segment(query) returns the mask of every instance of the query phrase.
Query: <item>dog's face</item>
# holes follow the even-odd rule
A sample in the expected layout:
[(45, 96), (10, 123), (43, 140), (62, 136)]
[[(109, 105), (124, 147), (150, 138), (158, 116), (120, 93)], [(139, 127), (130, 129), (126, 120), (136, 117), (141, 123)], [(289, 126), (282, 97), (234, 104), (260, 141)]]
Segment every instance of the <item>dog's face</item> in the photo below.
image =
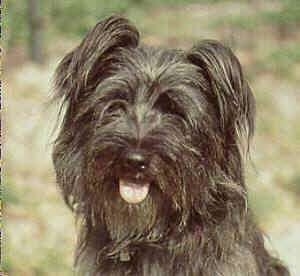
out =
[(86, 37), (80, 45), (63, 59), (56, 72), (56, 90), (63, 99), (66, 109), (60, 132), (55, 145), (53, 158), (59, 185), (68, 204), (84, 217), (87, 230), (104, 228), (111, 240), (158, 241), (175, 232), (183, 231), (192, 224), (214, 224), (226, 216), (235, 205), (229, 203), (244, 204), (243, 159), (254, 124), (254, 102), (252, 94), (244, 78), (238, 61), (229, 49), (214, 41), (203, 41), (189, 51), (163, 50), (139, 45), (138, 31), (126, 20), (115, 16), (99, 23)]

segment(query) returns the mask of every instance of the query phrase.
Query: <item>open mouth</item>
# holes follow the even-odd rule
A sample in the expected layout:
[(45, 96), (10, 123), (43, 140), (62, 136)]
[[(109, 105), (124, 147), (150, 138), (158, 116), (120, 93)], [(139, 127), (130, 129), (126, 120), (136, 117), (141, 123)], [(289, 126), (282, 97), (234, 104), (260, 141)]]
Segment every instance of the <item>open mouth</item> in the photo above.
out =
[(142, 202), (147, 196), (149, 192), (150, 184), (151, 183), (146, 181), (142, 182), (138, 182), (138, 180), (133, 180), (135, 181), (120, 178), (119, 181), (119, 188), (120, 196), (127, 202), (132, 204), (136, 204)]

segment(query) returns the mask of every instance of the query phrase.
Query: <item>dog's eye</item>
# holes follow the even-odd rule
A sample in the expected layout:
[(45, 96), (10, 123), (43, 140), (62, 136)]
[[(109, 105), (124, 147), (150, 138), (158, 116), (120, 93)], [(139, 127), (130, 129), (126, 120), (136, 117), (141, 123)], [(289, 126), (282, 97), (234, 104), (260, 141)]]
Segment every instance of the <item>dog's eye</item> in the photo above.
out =
[(116, 102), (111, 104), (110, 104), (106, 111), (106, 112), (110, 114), (113, 113), (119, 112), (120, 110), (124, 109), (124, 106), (122, 102)]
[(159, 97), (154, 106), (156, 109), (163, 113), (165, 113), (178, 116), (182, 118), (184, 118), (184, 114), (182, 110), (178, 104), (167, 95), (165, 94), (164, 94)]

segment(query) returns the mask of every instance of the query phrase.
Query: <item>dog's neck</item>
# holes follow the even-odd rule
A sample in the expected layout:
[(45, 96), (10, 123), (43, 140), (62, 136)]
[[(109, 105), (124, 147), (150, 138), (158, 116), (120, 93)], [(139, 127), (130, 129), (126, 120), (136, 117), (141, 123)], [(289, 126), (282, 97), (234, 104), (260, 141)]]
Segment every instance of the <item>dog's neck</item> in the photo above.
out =
[[(187, 229), (184, 233), (185, 240), (183, 242), (182, 236), (184, 235), (178, 233), (171, 239), (167, 241), (166, 242), (166, 247), (164, 248), (168, 248), (169, 251), (175, 251), (177, 246), (178, 247), (183, 243), (187, 243), (192, 240), (194, 241), (199, 240), (200, 242), (203, 231), (203, 227), (202, 226), (198, 224), (199, 225), (194, 225), (191, 230), (187, 231)], [(121, 262), (127, 262), (131, 261), (132, 257), (133, 257), (137, 254), (137, 250), (133, 249), (128, 246), (120, 250), (118, 254), (119, 255), (117, 259)], [(191, 237), (187, 240), (186, 238), (187, 236)]]

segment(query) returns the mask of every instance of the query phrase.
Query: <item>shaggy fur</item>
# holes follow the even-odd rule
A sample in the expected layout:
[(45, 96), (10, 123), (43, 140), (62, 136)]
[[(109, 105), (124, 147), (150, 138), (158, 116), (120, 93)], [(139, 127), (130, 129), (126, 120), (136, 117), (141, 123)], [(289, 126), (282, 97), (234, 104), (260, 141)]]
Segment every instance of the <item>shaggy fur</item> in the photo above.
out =
[[(55, 77), (56, 96), (63, 100), (64, 118), (54, 147), (53, 158), (58, 182), (65, 200), (80, 220), (80, 233), (76, 255), (76, 270), (78, 275), (105, 275), (174, 276), (178, 275), (217, 276), (288, 276), (288, 272), (281, 262), (269, 254), (265, 248), (262, 234), (254, 222), (247, 205), (247, 194), (244, 181), (244, 162), (254, 128), (255, 106), (253, 95), (242, 72), (240, 64), (232, 51), (216, 41), (202, 41), (188, 51), (152, 48), (139, 43), (139, 34), (135, 27), (124, 18), (113, 16), (97, 24), (87, 35), (79, 46), (67, 55), (58, 66)], [(128, 203), (119, 195), (120, 179), (138, 179), (140, 183), (150, 183), (149, 195), (139, 204)], [(127, 159), (133, 152), (142, 157), (142, 164), (132, 164)]]

